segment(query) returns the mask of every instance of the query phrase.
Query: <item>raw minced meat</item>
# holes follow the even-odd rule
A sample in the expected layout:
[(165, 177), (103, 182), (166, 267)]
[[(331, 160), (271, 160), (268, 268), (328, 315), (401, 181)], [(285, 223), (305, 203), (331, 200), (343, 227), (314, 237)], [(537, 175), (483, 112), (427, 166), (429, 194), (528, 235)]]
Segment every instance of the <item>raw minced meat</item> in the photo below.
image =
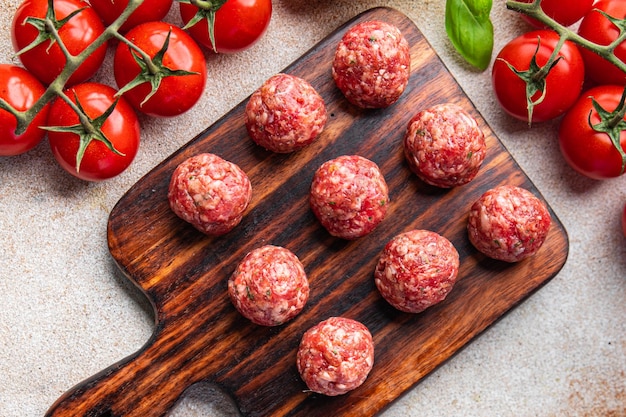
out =
[(337, 46), (332, 66), (332, 76), (337, 86), (349, 102), (361, 108), (382, 108), (390, 106), (398, 100), (406, 88), (410, 75), (410, 51), (408, 42), (397, 27), (388, 23), (379, 21), (367, 21), (355, 25), (347, 31)]
[(551, 217), (545, 204), (531, 192), (523, 188), (510, 185), (502, 185), (487, 191), (471, 206), (469, 216), (467, 228), (470, 241), (479, 251), (491, 258), (508, 262), (518, 262), (536, 253), (543, 244), (548, 234), (551, 223)]
[(203, 153), (186, 159), (177, 167), (172, 175), (168, 192), (168, 198), (171, 209), (177, 216), (193, 225), (197, 229), (206, 234), (215, 236), (222, 235), (230, 231), (239, 224), (250, 201), (252, 191), (249, 179), (245, 172), (235, 164), (210, 153)]
[(374, 345), (372, 336), (366, 326), (355, 320), (342, 317), (330, 317), (307, 330), (302, 337), (297, 354), (296, 364), (301, 377), (311, 391), (330, 396), (342, 395), (358, 387), (364, 383), (374, 364)]
[(434, 232), (426, 230), (412, 230), (396, 236), (387, 243), (380, 257), (374, 273), (375, 283), (383, 298), (398, 310), (411, 313), (418, 313), (444, 300), (452, 289), (457, 279), (460, 264), (458, 252), (451, 242), (444, 237)]
[(460, 106), (452, 103), (445, 103), (421, 111), (414, 116), (409, 123), (403, 144), (405, 156), (411, 170), (426, 183), (443, 188), (449, 188), (466, 184), (475, 178), (481, 166), (486, 154), (486, 144), (484, 136), (475, 119)]
[(344, 155), (328, 161), (321, 165), (314, 175), (310, 193), (310, 204), (314, 214), (331, 235), (345, 239), (355, 239), (368, 234), (384, 219), (389, 201), (388, 188), (385, 179), (378, 166), (373, 162), (363, 157), (355, 155)]
[(283, 324), (298, 315), (304, 307), (309, 297), (309, 285), (306, 273), (302, 264), (294, 253), (285, 248), (271, 245), (265, 245), (248, 253), (238, 265), (228, 281), (228, 289), (229, 295), (236, 309), (245, 317), (257, 324), (267, 326), (275, 326)]
[(289, 153), (305, 147), (314, 141), (322, 132), (327, 120), (327, 113), (325, 104), (323, 99), (314, 88), (304, 79), (288, 74), (281, 73), (271, 77), (263, 83), (261, 87), (252, 94), (246, 106), (245, 113), (245, 123), (249, 136), (255, 143), (268, 150), (279, 153)]

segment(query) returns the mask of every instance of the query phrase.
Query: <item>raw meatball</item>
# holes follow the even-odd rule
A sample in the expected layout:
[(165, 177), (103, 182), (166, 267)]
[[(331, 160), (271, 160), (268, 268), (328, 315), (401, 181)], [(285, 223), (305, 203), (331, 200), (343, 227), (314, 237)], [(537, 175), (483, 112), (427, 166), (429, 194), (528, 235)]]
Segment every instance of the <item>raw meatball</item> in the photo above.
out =
[(425, 230), (413, 230), (397, 236), (387, 243), (375, 269), (375, 283), (383, 298), (398, 310), (411, 313), (418, 313), (444, 300), (453, 287), (456, 281), (460, 264), (458, 252), (450, 241), (444, 237), (434, 232)]
[(277, 74), (270, 78), (256, 91), (252, 95), (247, 103), (245, 112), (246, 118), (245, 122), (250, 138), (259, 145), (268, 150), (279, 153), (288, 153), (302, 148), (314, 141), (322, 131), (327, 120), (327, 113), (324, 101), (314, 88), (305, 80), (289, 74)]
[(481, 252), (491, 258), (508, 262), (517, 262), (537, 252), (545, 240), (551, 224), (551, 217), (545, 204), (529, 191), (520, 187), (505, 185), (490, 190), (485, 193), (471, 206), (467, 228), (471, 243)]
[(191, 157), (183, 162), (175, 169), (169, 185), (168, 198), (171, 208), (176, 215), (193, 225), (198, 230), (208, 235), (218, 236), (227, 233), (240, 223), (251, 198), (251, 184), (247, 175), (235, 164), (209, 153), (204, 153)]
[(302, 337), (297, 354), (297, 368), (303, 380), (311, 391), (330, 396), (342, 395), (362, 385), (372, 368), (374, 361), (374, 346), (372, 336), (366, 326), (359, 322), (351, 319), (340, 317), (332, 317), (308, 329)]
[(385, 217), (389, 200), (387, 184), (377, 165), (373, 162), (360, 156), (348, 155), (325, 162), (314, 174), (310, 195), (310, 204), (314, 214), (331, 235), (349, 240), (361, 237), (371, 232)]
[(307, 277), (303, 266), (295, 254), (282, 247), (267, 245), (256, 249), (247, 254), (230, 277), (228, 283), (228, 289), (231, 300), (238, 311), (245, 317), (257, 324), (265, 326), (275, 326), (280, 325), (294, 318), (304, 308), (309, 296), (309, 286)]
[(476, 176), (485, 157), (486, 151), (486, 145), (483, 132), (478, 126), (476, 120), (462, 108), (456, 104), (449, 103), (438, 105), (422, 111), (415, 115), (409, 123), (404, 140), (404, 153), (410, 168), (415, 174), (425, 182), (434, 186), (444, 188), (450, 188), (468, 183)]
[(410, 53), (408, 43), (398, 28), (388, 23), (377, 21), (368, 21), (356, 25), (347, 31), (338, 45), (335, 54), (332, 66), (332, 76), (337, 86), (349, 102), (361, 108), (382, 108), (387, 107), (396, 102), (402, 94), (407, 86), (410, 74)]

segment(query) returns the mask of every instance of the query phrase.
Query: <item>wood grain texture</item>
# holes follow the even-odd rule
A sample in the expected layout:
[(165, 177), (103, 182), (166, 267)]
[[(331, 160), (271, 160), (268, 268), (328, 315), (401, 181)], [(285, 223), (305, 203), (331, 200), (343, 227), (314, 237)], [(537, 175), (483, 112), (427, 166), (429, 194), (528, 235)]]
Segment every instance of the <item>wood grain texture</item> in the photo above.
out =
[[(554, 276), (565, 263), (568, 252), (567, 233), (552, 211), (553, 223), (545, 244), (534, 257), (513, 265), (487, 259), (472, 247), (466, 235), (467, 212), (471, 204), (487, 189), (504, 183), (522, 186), (542, 196), (501, 144), (411, 20), (393, 9), (375, 8), (359, 15), (322, 41), (284, 71), (307, 79), (325, 99), (330, 117), (323, 135), (308, 148), (290, 155), (276, 155), (258, 148), (248, 139), (243, 121), (245, 101), (155, 168), (126, 193), (109, 215), (108, 236), (111, 254), (127, 277), (140, 288), (154, 304), (156, 323), (153, 335), (141, 350), (69, 390), (49, 409), (47, 416), (165, 416), (188, 387), (201, 381), (215, 384), (231, 397), (244, 416), (364, 416), (378, 413), (507, 312)], [(335, 47), (344, 32), (356, 22), (375, 19), (397, 24), (411, 45), (412, 73), (409, 85), (399, 102), (387, 109), (362, 111), (348, 104), (333, 83), (329, 72)], [(485, 133), (489, 152), (478, 177), (469, 184), (448, 191), (430, 187), (411, 174), (403, 158), (401, 141), (409, 119), (420, 109), (443, 102), (455, 102), (471, 112)], [(379, 295), (373, 281), (373, 271), (382, 247), (392, 237), (411, 228), (431, 229), (449, 238), (461, 255), (460, 279), (446, 300), (418, 315), (394, 311)], [(314, 170), (327, 160), (343, 154), (360, 154), (378, 163), (389, 185), (391, 201), (386, 219), (372, 234), (350, 243), (330, 236), (318, 223), (308, 207), (308, 193)], [(234, 231), (220, 238), (207, 238), (175, 216), (169, 209), (166, 196), (170, 175), (181, 161), (200, 152), (212, 152), (238, 164), (252, 178), (253, 198), (244, 220)], [(228, 299), (226, 281), (245, 253), (266, 243), (287, 247), (299, 256), (307, 271), (311, 288), (310, 300), (301, 315), (281, 327), (269, 328), (254, 325), (238, 314)], [(295, 356), (300, 337), (307, 328), (331, 316), (346, 316), (363, 322), (373, 334), (376, 348), (374, 368), (363, 386), (343, 396), (329, 398), (309, 392), (296, 371)]]

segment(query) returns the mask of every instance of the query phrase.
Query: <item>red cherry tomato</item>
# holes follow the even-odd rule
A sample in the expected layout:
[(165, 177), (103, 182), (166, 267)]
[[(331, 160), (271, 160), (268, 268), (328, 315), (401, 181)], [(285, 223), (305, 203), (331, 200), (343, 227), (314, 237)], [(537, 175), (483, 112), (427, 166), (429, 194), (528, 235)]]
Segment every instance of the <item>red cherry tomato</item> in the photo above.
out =
[[(160, 21), (167, 15), (172, 5), (173, 0), (144, 0), (142, 4), (133, 12), (120, 28), (120, 32), (124, 33), (136, 26), (142, 23), (153, 21)], [(109, 25), (115, 21), (128, 6), (129, 0), (90, 0), (91, 5), (106, 24)]]
[[(98, 37), (105, 29), (98, 15), (88, 4), (78, 0), (54, 0), (54, 8), (56, 20), (60, 21), (75, 11), (83, 9), (66, 22), (58, 31), (59, 36), (68, 50), (73, 55), (78, 55)], [(59, 75), (66, 65), (66, 59), (57, 42), (46, 41), (19, 55), (22, 64), (34, 75), (47, 86)], [(12, 38), (13, 46), (16, 52), (28, 47), (39, 35), (39, 30), (34, 26), (25, 22), (28, 17), (45, 18), (48, 8), (48, 0), (25, 0), (16, 11), (12, 24)], [(95, 74), (104, 60), (107, 48), (106, 42), (86, 59), (83, 63), (72, 75), (68, 81), (67, 86), (87, 80)]]
[[(562, 0), (541, 0), (541, 7), (545, 13), (559, 23), (565, 26), (570, 26), (582, 19), (592, 7), (594, 0), (568, 0), (566, 6)], [(525, 20), (537, 28), (541, 28), (546, 27), (542, 23), (525, 15), (521, 15)], [(531, 3), (535, 0), (521, 0), (522, 2)]]
[[(124, 97), (138, 110), (149, 115), (159, 117), (167, 117), (179, 115), (193, 107), (202, 95), (206, 82), (206, 62), (203, 52), (191, 37), (180, 28), (163, 22), (148, 22), (135, 27), (126, 34), (126, 38), (150, 56), (153, 59), (163, 47), (170, 31), (169, 45), (163, 57), (162, 65), (170, 70), (181, 70), (195, 73), (196, 74), (168, 76), (163, 78), (155, 94), (145, 101), (146, 97), (152, 92), (152, 84), (146, 81), (125, 92)], [(135, 79), (142, 71), (128, 45), (121, 43), (117, 47), (114, 59), (114, 75), (118, 87), (122, 88)]]
[[(626, 1), (620, 0), (602, 0), (595, 3), (593, 8), (583, 19), (580, 24), (578, 31), (580, 35), (588, 40), (601, 45), (608, 45), (615, 40), (619, 36), (620, 30), (604, 16), (595, 9), (601, 10), (605, 12), (609, 15), (618, 19), (622, 19), (626, 18)], [(585, 63), (586, 72), (589, 78), (596, 83), (601, 84), (618, 84), (622, 85), (626, 84), (626, 74), (614, 65), (604, 59), (593, 52), (581, 47), (580, 51)], [(626, 42), (622, 42), (615, 48), (614, 52), (617, 57), (623, 61), (626, 61)]]
[[(38, 79), (21, 67), (7, 64), (0, 64), (0, 97), (17, 110), (22, 111), (28, 111), (44, 93), (45, 89)], [(47, 104), (34, 118), (23, 134), (15, 135), (17, 122), (14, 116), (6, 110), (0, 110), (0, 156), (11, 156), (21, 154), (30, 150), (40, 143), (46, 132), (38, 127), (45, 125), (49, 109)]]
[[(529, 117), (526, 93), (526, 83), (508, 67), (507, 62), (519, 71), (525, 71), (529, 69), (532, 58), (536, 54), (536, 61), (539, 66), (543, 66), (547, 63), (559, 40), (558, 34), (549, 30), (537, 30), (522, 35), (509, 42), (499, 53), (494, 63), (492, 71), (492, 83), (497, 100), (506, 112), (519, 119), (528, 121)], [(545, 78), (545, 96), (542, 102), (534, 106), (532, 114), (532, 122), (540, 122), (550, 120), (559, 116), (572, 106), (580, 94), (584, 80), (584, 65), (576, 44), (566, 41), (558, 54), (562, 57)], [(538, 91), (531, 97), (536, 103), (542, 92)]]
[[(132, 107), (124, 98), (120, 98), (113, 111), (102, 125), (101, 130), (105, 136), (122, 155), (118, 155), (108, 148), (104, 142), (97, 140), (91, 140), (87, 146), (77, 170), (77, 154), (79, 150), (80, 138), (76, 133), (48, 131), (49, 141), (53, 154), (62, 167), (71, 174), (86, 181), (99, 181), (114, 177), (124, 171), (132, 162), (137, 152), (140, 141), (140, 127), (138, 119)], [(108, 110), (115, 101), (116, 90), (108, 86), (97, 83), (85, 83), (74, 86), (65, 92), (74, 102), (78, 100), (87, 115), (92, 119), (96, 119)], [(66, 102), (59, 98), (52, 104), (48, 118), (47, 126), (72, 126), (80, 123), (77, 115)]]
[[(259, 40), (266, 30), (270, 22), (272, 13), (272, 0), (227, 0), (215, 13), (214, 35), (216, 46), (215, 51), (222, 53), (235, 53), (249, 48)], [(189, 33), (198, 43), (210, 49), (214, 50), (209, 34), (207, 18), (188, 28)], [(197, 14), (198, 8), (190, 4), (180, 2), (180, 9), (181, 17), (185, 25)]]
[[(594, 126), (601, 120), (597, 112), (593, 107), (591, 97), (595, 99), (602, 108), (610, 112), (616, 109), (620, 101), (624, 88), (620, 86), (599, 86), (586, 91), (562, 119), (559, 131), (559, 139), (561, 151), (565, 159), (575, 170), (588, 177), (595, 179), (603, 179), (615, 177), (622, 175), (622, 157), (606, 133), (596, 131), (590, 126), (589, 119)], [(622, 131), (620, 137), (621, 148), (626, 149), (626, 131)]]

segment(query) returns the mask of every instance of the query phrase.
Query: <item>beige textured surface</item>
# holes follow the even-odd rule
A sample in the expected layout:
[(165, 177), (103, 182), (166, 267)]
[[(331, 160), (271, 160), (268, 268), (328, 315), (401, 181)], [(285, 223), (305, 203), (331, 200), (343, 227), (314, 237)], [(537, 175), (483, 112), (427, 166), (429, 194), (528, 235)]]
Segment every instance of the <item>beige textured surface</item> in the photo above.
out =
[[(570, 234), (570, 256), (563, 270), (547, 285), (515, 309), (385, 411), (384, 416), (626, 416), (626, 241), (619, 232), (619, 213), (626, 200), (626, 177), (604, 182), (590, 181), (573, 172), (561, 159), (556, 140), (556, 122), (531, 128), (508, 117), (498, 108), (490, 88), (489, 72), (477, 73), (458, 59), (444, 33), (444, 0), (398, 1), (275, 0), (273, 20), (265, 37), (253, 49), (233, 56), (208, 56), (210, 82), (200, 104), (189, 113), (171, 120), (142, 120), (143, 144), (133, 166), (119, 177), (100, 184), (87, 184), (69, 177), (55, 165), (46, 141), (29, 154), (0, 160), (0, 417), (39, 417), (68, 388), (139, 349), (150, 336), (153, 318), (148, 303), (128, 284), (109, 257), (106, 241), (106, 225), (109, 212), (124, 192), (146, 172), (250, 94), (265, 79), (284, 68), (344, 21), (373, 6), (389, 4), (411, 17), (441, 57), (499, 137), (552, 206)], [(235, 415), (214, 391), (196, 387), (171, 414), (178, 417)], [(528, 27), (504, 7), (503, 1), (496, 1), (492, 15), (496, 29), (496, 49)], [(0, 62), (17, 62), (11, 49), (10, 22), (19, 0), (2, 0), (0, 12)], [(169, 20), (179, 21), (174, 8)], [(99, 78), (111, 82), (105, 70)]]

